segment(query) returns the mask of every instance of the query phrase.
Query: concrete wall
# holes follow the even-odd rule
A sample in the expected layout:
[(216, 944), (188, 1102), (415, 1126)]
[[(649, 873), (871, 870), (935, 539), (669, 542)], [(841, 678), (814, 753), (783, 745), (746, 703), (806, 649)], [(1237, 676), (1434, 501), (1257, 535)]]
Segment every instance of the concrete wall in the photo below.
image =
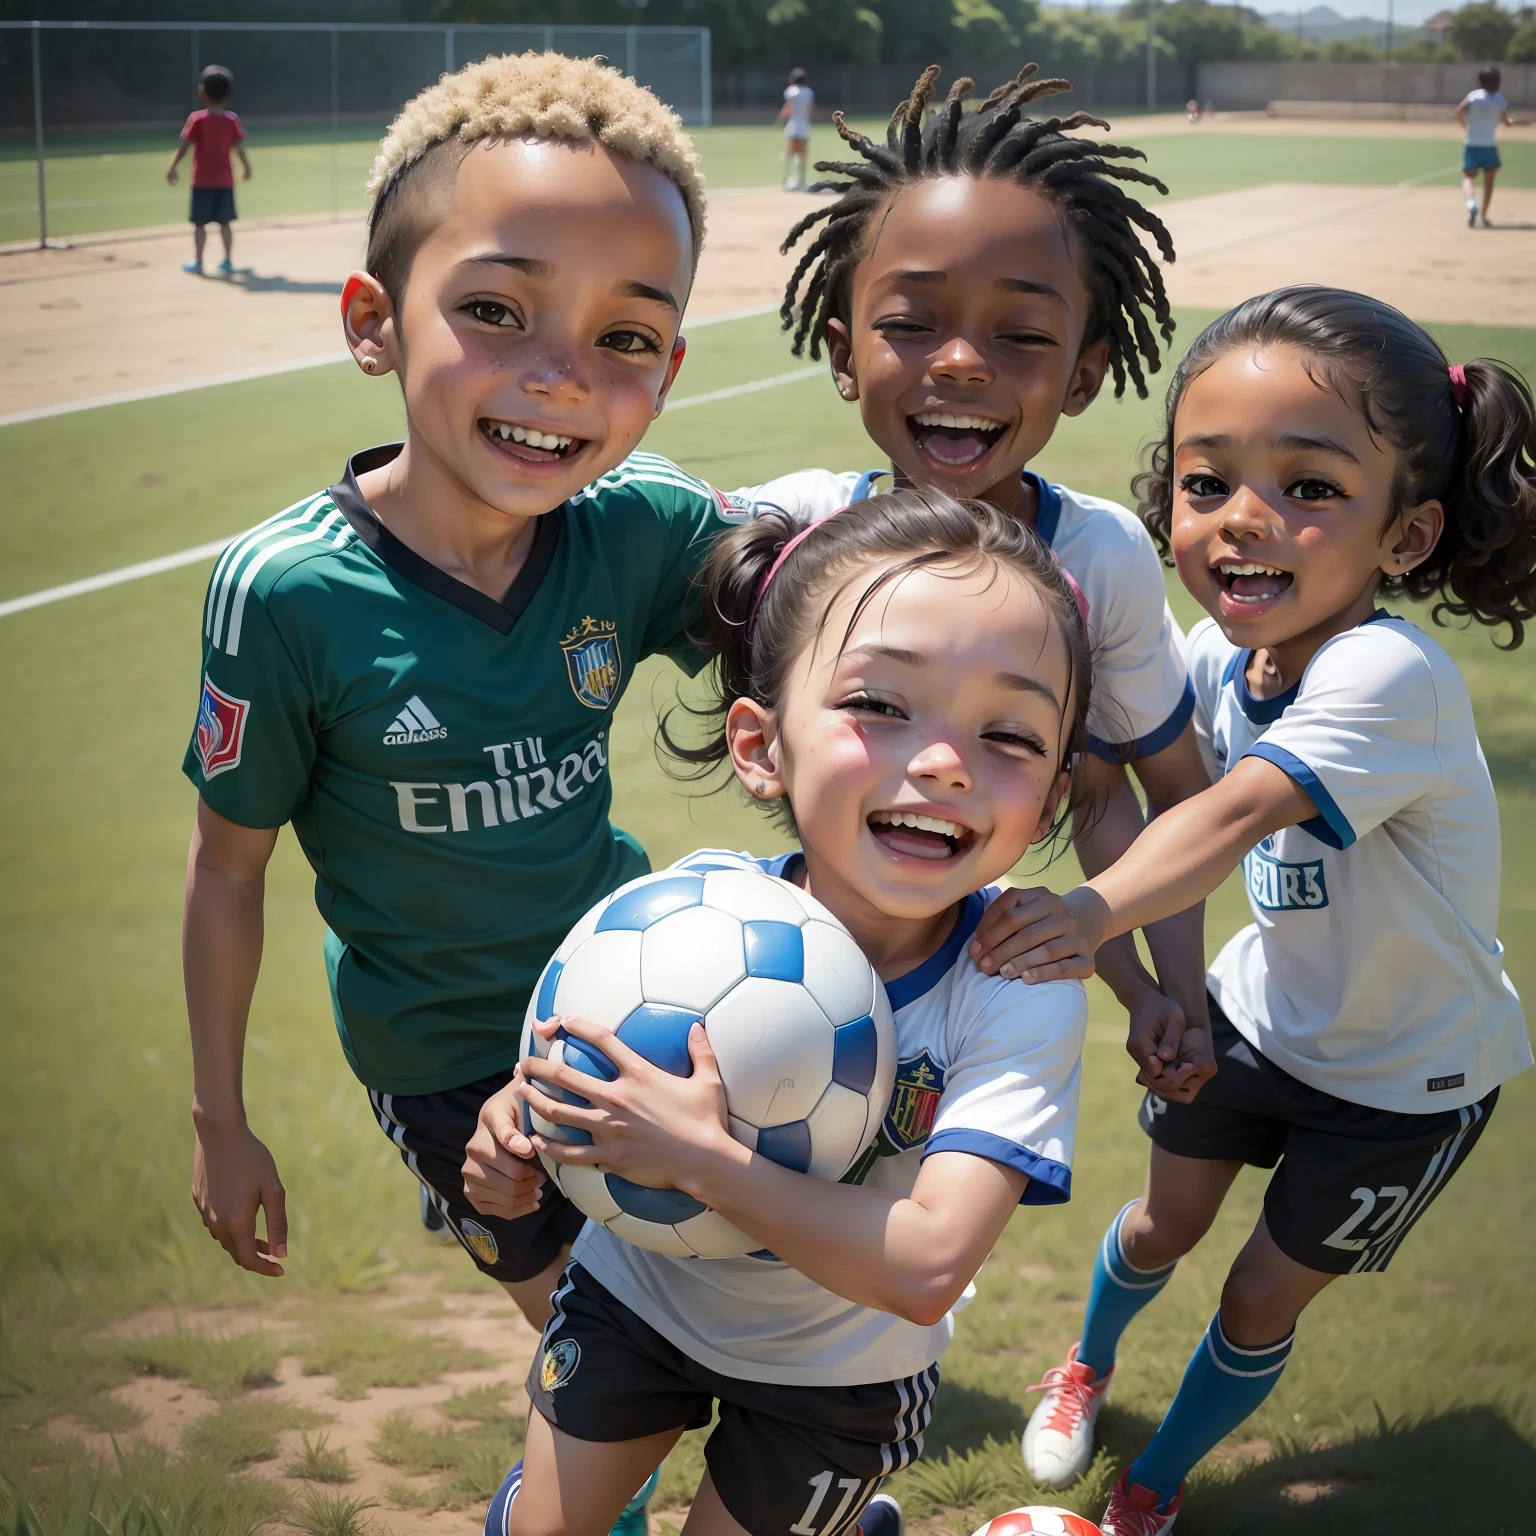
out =
[[(1453, 106), (1477, 85), (1478, 63), (1398, 62), (1389, 65), (1381, 62), (1255, 61), (1202, 63), (1199, 67), (1199, 97), (1213, 102), (1218, 110), (1263, 110), (1271, 100), (1435, 103)], [(1513, 108), (1536, 108), (1536, 64), (1499, 64), (1503, 77), (1502, 92)]]

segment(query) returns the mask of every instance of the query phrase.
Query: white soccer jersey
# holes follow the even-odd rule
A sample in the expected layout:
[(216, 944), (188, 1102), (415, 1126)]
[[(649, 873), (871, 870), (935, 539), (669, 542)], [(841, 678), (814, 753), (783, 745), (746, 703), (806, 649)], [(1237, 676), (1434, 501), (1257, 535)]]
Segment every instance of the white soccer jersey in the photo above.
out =
[[(1162, 568), (1150, 537), (1134, 514), (1117, 504), (1054, 485), (1026, 470), (1037, 497), (1036, 530), (1077, 585), (1084, 601), (1094, 663), (1094, 687), (1088, 722), (1091, 746), (1098, 755), (1119, 762), (1152, 755), (1175, 742), (1192, 715), (1193, 699), (1186, 668), (1184, 638), (1168, 606)], [(763, 509), (777, 507), (803, 520), (819, 518), (877, 492), (888, 471), (838, 473), (811, 468), (735, 493)]]
[(1532, 1063), (1520, 1002), (1503, 969), (1497, 926), (1500, 876), (1499, 815), (1464, 680), (1443, 647), (1412, 624), (1379, 611), (1372, 619), (1324, 644), (1291, 690), (1267, 700), (1250, 697), (1243, 672), (1251, 653), (1236, 649), (1209, 618), (1190, 632), (1190, 667), (1197, 698), (1196, 725), (1214, 777), (1249, 755), (1281, 767), (1309, 794), (1319, 816), (1265, 838), (1243, 861), (1254, 922), (1228, 942), (1209, 971), (1211, 992), (1238, 1030), (1262, 1054), (1305, 1083), (1354, 1103), (1389, 1111), (1425, 1113), (1468, 1106)]
[(1461, 105), (1467, 111), (1467, 123), (1465, 143), (1468, 147), (1492, 147), (1496, 145), (1497, 133), (1508, 103), (1501, 93), (1479, 88), (1465, 97)]
[[(972, 894), (945, 945), (921, 967), (886, 985), (898, 1033), (898, 1067), (892, 1098), (874, 1148), (851, 1179), (903, 1195), (912, 1191), (923, 1157), (938, 1151), (964, 1151), (1027, 1173), (1023, 1205), (1053, 1205), (1069, 1198), (1086, 1008), (1085, 992), (1077, 981), (1024, 986), (984, 975), (964, 952), (994, 889)], [(896, 1380), (923, 1371), (940, 1357), (953, 1335), (952, 1317), (925, 1326), (843, 1299), (773, 1258), (681, 1259), (644, 1250), (589, 1222), (576, 1242), (572, 1257), (636, 1313), (697, 1363), (734, 1378), (793, 1385), (836, 1386)], [(678, 862), (677, 869), (743, 867), (782, 876), (799, 853), (766, 860), (708, 850)]]
[(785, 137), (803, 140), (810, 138), (811, 114), (815, 98), (811, 87), (803, 85), (789, 85), (783, 93), (783, 99), (790, 110), (784, 126)]

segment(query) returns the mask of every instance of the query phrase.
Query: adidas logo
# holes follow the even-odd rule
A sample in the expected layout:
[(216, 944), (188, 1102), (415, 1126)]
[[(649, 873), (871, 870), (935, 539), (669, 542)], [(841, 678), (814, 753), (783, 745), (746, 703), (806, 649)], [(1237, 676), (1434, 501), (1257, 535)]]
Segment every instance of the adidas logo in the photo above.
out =
[(422, 743), (446, 738), (447, 731), (418, 696), (412, 696), (382, 737), (384, 745), (396, 745)]

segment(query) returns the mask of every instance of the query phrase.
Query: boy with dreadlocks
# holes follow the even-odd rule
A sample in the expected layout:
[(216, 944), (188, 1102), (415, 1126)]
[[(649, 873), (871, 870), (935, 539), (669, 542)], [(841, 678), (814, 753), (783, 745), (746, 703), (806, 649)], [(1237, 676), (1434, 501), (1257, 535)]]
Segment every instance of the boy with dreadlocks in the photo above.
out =
[[(785, 252), (823, 221), (789, 281), (781, 314), (796, 354), (826, 350), (840, 395), (859, 404), (868, 433), (890, 458), (895, 483), (936, 487), (960, 499), (985, 499), (1036, 529), (1076, 587), (1095, 652), (1095, 691), (1073, 843), (1085, 871), (1103, 870), (1124, 852), (1146, 824), (1123, 768), (1135, 769), (1152, 817), (1208, 785), (1191, 722), (1193, 706), (1181, 634), (1168, 608), (1162, 573), (1151, 539), (1128, 509), (1048, 482), (1026, 467), (1044, 449), (1061, 417), (1083, 413), (1111, 372), (1119, 396), (1129, 376), (1140, 396), (1161, 359), (1153, 322), (1166, 340), (1174, 328), (1159, 268), (1137, 233), (1145, 230), (1168, 261), (1174, 254), (1165, 226), (1120, 183), (1167, 189), (1146, 171), (1120, 162), (1143, 158), (1136, 150), (1074, 136), (1071, 129), (1109, 126), (1085, 113), (1031, 120), (1029, 104), (1071, 88), (1066, 80), (1036, 78), (1033, 64), (971, 109), (971, 79), (957, 79), (940, 108), (929, 113), (938, 66), (927, 69), (892, 118), (882, 146), (833, 117), (838, 132), (861, 158), (816, 167), (848, 178), (827, 185), (842, 195), (795, 224), (784, 243)], [(1142, 966), (1129, 936), (1106, 945), (1097, 966), (1131, 1016), (1128, 1044), (1142, 1083), (1170, 1101), (1188, 1101), (1211, 1072), (1203, 984), (1201, 907), (1146, 930), (1162, 990)], [(812, 521), (869, 495), (885, 470), (838, 473), (812, 468), (737, 494)], [(987, 971), (998, 967), (973, 943), (971, 953)], [(951, 854), (940, 835), (931, 834), (936, 858)]]

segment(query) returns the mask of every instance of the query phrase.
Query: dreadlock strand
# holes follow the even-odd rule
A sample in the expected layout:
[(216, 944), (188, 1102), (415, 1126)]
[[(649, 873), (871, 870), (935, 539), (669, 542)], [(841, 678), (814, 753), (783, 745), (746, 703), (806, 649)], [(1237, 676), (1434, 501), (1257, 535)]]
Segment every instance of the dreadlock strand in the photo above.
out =
[(1017, 99), (1020, 104), (1028, 104), (1040, 99), (1050, 96), (1070, 93), (1073, 88), (1071, 82), (1062, 78), (1051, 78), (1031, 82), (1020, 90)]
[(1034, 74), (1038, 73), (1039, 67), (1037, 63), (1029, 63), (1020, 70), (1017, 75), (995, 88), (981, 104), (980, 111), (985, 112), (1000, 103)]

